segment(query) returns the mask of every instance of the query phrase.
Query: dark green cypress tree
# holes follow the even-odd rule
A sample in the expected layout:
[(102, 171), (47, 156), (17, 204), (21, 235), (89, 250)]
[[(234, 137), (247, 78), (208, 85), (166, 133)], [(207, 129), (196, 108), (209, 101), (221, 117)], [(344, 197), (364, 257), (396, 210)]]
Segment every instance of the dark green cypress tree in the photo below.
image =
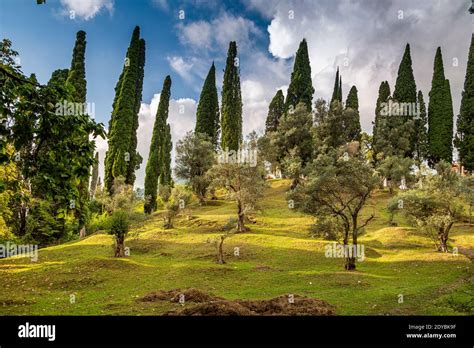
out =
[(59, 86), (64, 87), (66, 84), (67, 79), (69, 75), (69, 69), (58, 69), (54, 71), (53, 72), (49, 81), (48, 82), (48, 86)]
[(472, 173), (474, 170), (474, 34), (472, 34), (467, 64), (466, 74), (462, 96), (460, 109), (460, 113), (457, 120), (457, 135), (455, 141), (456, 146), (458, 150), (460, 162), (466, 170)]
[(74, 88), (73, 96), (74, 102), (79, 103), (86, 103), (86, 94), (85, 63), (86, 33), (82, 30), (77, 32), (76, 37), (76, 41), (68, 77), (67, 78), (66, 83)]
[(305, 104), (308, 111), (312, 111), (312, 101), (314, 90), (312, 84), (311, 71), (307, 43), (303, 38), (296, 53), (292, 75), (285, 102), (285, 113), (291, 108), (296, 109), (297, 104), (301, 102)]
[(100, 153), (96, 152), (93, 166), (92, 167), (92, 171), (90, 184), (90, 188), (89, 193), (90, 191), (90, 197), (93, 198), (95, 194), (97, 187), (98, 182), (99, 164), (99, 154)]
[[(398, 71), (397, 79), (395, 85), (393, 96), (393, 101), (399, 103), (410, 103), (411, 106), (416, 105), (417, 99), (417, 92), (416, 85), (413, 73), (410, 49), (410, 45), (407, 43)], [(393, 152), (401, 154), (405, 157), (413, 157), (416, 145), (415, 146), (414, 125), (414, 107), (410, 108), (412, 109), (404, 108), (404, 110), (411, 110), (413, 114), (409, 115), (402, 115), (391, 117), (388, 119), (391, 129), (400, 130), (402, 129), (407, 132), (406, 137), (408, 138), (409, 144), (408, 148), (397, 148), (397, 144), (403, 143), (394, 138), (395, 143), (392, 142)]]
[(160, 178), (160, 185), (169, 186), (171, 187), (173, 185), (172, 181), (171, 166), (172, 139), (170, 125), (167, 123), (164, 134), (164, 139), (161, 158), (162, 164), (162, 168)]
[(221, 124), (222, 130), (221, 145), (222, 149), (234, 150), (237, 151), (242, 140), (242, 102), (239, 72), (239, 60), (237, 56), (237, 46), (235, 41), (231, 41), (229, 45), (222, 89), (222, 97)]
[(282, 90), (278, 90), (269, 105), (269, 109), (268, 114), (266, 120), (266, 126), (265, 133), (277, 131), (280, 119), (284, 112), (284, 96)]
[(343, 114), (344, 118), (344, 128), (348, 142), (357, 140), (358, 142), (360, 139), (361, 133), (360, 116), (359, 112), (358, 93), (356, 86), (352, 86), (347, 97), (346, 102), (345, 109)]
[(414, 158), (419, 167), (423, 161), (427, 159), (428, 151), (428, 146), (427, 123), (427, 117), (426, 106), (424, 101), (423, 94), (419, 90), (417, 99), (418, 101), (418, 108), (419, 116), (415, 118), (414, 141), (415, 146), (414, 153)]
[(374, 159), (377, 163), (377, 154), (382, 153), (384, 145), (383, 146), (384, 140), (383, 130), (387, 121), (387, 117), (382, 115), (381, 112), (383, 107), (382, 103), (387, 103), (391, 95), (390, 88), (388, 81), (383, 81), (379, 88), (375, 111), (375, 119), (373, 123), (373, 141)]
[(358, 111), (359, 110), (358, 95), (358, 91), (356, 87), (357, 86), (352, 86), (350, 90), (346, 99), (346, 102), (345, 107), (347, 108), (351, 108)]
[(148, 160), (146, 166), (146, 174), (144, 183), (145, 199), (144, 211), (149, 214), (157, 209), (157, 193), (160, 177), (161, 175), (165, 181), (167, 175), (164, 155), (167, 150), (167, 138), (169, 131), (169, 125), (167, 125), (167, 121), (169, 109), (169, 104), (171, 84), (171, 80), (170, 76), (167, 76), (164, 81), (159, 103), (154, 124)]
[(215, 72), (215, 66), (213, 62), (204, 83), (199, 100), (196, 116), (196, 121), (195, 132), (197, 133), (206, 134), (215, 146), (217, 148), (218, 142), (220, 125), (219, 117), (220, 119), (219, 110), (218, 97), (216, 85)]
[(141, 96), (145, 58), (145, 45), (144, 40), (140, 40), (140, 30), (137, 25), (133, 32), (129, 48), (128, 48), (124, 67), (116, 87), (116, 95), (114, 99), (111, 119), (109, 123), (108, 144), (108, 150), (106, 154), (104, 179), (105, 189), (112, 194), (112, 187), (114, 179), (120, 176), (124, 177), (127, 184), (133, 185), (135, 178), (134, 172), (142, 159), (136, 151), (136, 130), (138, 127), (138, 113), (141, 100)]
[[(66, 86), (72, 87), (72, 98), (69, 102), (84, 104), (86, 103), (87, 85), (85, 73), (85, 61), (86, 39), (86, 33), (82, 30), (77, 32), (75, 45), (73, 51), (71, 66), (66, 81)], [(75, 205), (75, 209), (74, 213), (79, 222), (79, 228), (82, 229), (89, 219), (89, 179), (88, 177), (78, 182), (78, 199)], [(64, 77), (64, 72), (63, 72), (56, 78), (63, 79)], [(93, 157), (93, 149), (87, 156)], [(90, 135), (86, 135), (87, 141)]]
[(340, 91), (339, 84), (340, 80), (339, 75), (339, 68), (338, 66), (336, 73), (336, 75), (334, 85), (333, 92), (330, 105), (332, 105), (333, 101), (335, 100), (339, 100), (339, 89)]
[(413, 73), (411, 56), (410, 51), (410, 45), (407, 43), (403, 57), (399, 66), (397, 79), (395, 85), (393, 95), (393, 99), (399, 102), (416, 103), (417, 99), (417, 92), (416, 85)]
[(128, 163), (127, 171), (125, 183), (133, 186), (136, 178), (135, 171), (139, 169), (143, 159), (137, 151), (137, 132), (139, 124), (139, 119), (138, 114), (140, 109), (142, 98), (142, 92), (144, 75), (145, 57), (145, 40), (140, 38), (140, 46), (138, 62), (138, 79), (136, 80), (135, 93), (135, 99), (133, 119), (133, 127), (132, 127), (130, 148), (129, 149), (130, 159)]
[(453, 114), (452, 101), (449, 82), (445, 77), (441, 49), (439, 46), (436, 52), (434, 63), (434, 69), (431, 88), (429, 95), (428, 118), (428, 126), (429, 161), (430, 165), (434, 165), (440, 161), (444, 160), (450, 163), (452, 162), (453, 119)]
[(342, 104), (342, 77), (340, 74), (339, 83), (338, 95), (338, 99)]

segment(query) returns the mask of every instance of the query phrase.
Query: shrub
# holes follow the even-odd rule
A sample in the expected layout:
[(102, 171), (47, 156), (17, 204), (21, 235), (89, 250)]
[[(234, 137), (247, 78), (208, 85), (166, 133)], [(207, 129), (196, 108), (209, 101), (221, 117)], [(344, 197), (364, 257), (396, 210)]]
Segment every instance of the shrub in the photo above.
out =
[(118, 210), (113, 212), (109, 219), (109, 227), (108, 229), (109, 233), (115, 236), (116, 245), (115, 250), (115, 257), (121, 257), (125, 256), (124, 239), (129, 230), (130, 220), (129, 222), (129, 217), (128, 213), (122, 210)]
[(317, 220), (311, 228), (310, 232), (311, 236), (328, 240), (335, 241), (339, 240), (342, 235), (343, 227), (338, 219), (329, 216), (325, 217), (322, 217)]
[(94, 213), (88, 224), (86, 228), (89, 234), (94, 233), (100, 230), (107, 230), (109, 227), (108, 222), (109, 224), (108, 217), (105, 213), (101, 214)]

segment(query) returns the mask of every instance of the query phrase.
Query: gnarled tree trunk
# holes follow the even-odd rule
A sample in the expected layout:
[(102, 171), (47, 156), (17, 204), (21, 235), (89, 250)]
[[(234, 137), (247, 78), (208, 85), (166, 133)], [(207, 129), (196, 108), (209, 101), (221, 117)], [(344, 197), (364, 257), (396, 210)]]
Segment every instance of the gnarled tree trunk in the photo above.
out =
[(125, 255), (124, 238), (126, 237), (123, 235), (116, 235), (116, 244), (115, 253), (115, 257), (124, 257)]
[(237, 231), (238, 232), (244, 232), (248, 231), (248, 229), (245, 225), (245, 213), (243, 207), (243, 205), (240, 199), (237, 199), (238, 212)]
[(220, 236), (220, 239), (218, 243), (218, 264), (225, 264), (223, 249), (223, 245), (225, 238), (224, 236)]
[(438, 246), (438, 251), (445, 252), (447, 253), (448, 251), (447, 243), (449, 238), (449, 232), (453, 224), (453, 222), (450, 222), (446, 228), (440, 228), (438, 234), (439, 245)]

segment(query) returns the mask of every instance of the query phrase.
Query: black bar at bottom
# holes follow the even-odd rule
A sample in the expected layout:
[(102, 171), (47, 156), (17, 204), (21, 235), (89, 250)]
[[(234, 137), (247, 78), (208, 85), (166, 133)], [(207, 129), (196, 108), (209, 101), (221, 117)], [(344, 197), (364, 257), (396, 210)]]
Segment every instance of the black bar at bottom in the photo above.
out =
[[(340, 316), (328, 317), (162, 317), (86, 316), (76, 317), (66, 316), (60, 317), (40, 316), (0, 317), (0, 347), (5, 348), (13, 346), (49, 346), (69, 344), (78, 345), (130, 345), (135, 346), (149, 344), (156, 346), (179, 345), (253, 345), (310, 345), (314, 347), (322, 344), (331, 346), (338, 345), (404, 345), (429, 346), (440, 345), (472, 347), (474, 340), (474, 317), (389, 317), (385, 316), (369, 317), (344, 317)], [(30, 329), (34, 325), (55, 325), (55, 334), (54, 341), (49, 337), (19, 337), (21, 325), (26, 333), (27, 322)], [(38, 328), (38, 332), (44, 331), (46, 336), (46, 330)]]

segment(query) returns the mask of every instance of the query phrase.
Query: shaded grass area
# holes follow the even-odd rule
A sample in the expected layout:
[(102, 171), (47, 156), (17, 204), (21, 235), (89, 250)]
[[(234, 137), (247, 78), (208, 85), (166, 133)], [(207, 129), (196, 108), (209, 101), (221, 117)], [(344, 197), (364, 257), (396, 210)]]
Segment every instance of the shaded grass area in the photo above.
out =
[[(409, 227), (402, 218), (396, 217), (397, 227), (388, 227), (389, 215), (384, 208), (391, 196), (386, 192), (376, 192), (362, 214), (362, 220), (375, 212), (375, 217), (359, 241), (365, 246), (366, 259), (358, 263), (356, 271), (348, 272), (343, 270), (343, 259), (325, 258), (324, 248), (328, 241), (311, 238), (308, 231), (313, 221), (312, 217), (289, 209), (284, 195), (290, 183), (284, 179), (270, 182), (254, 216), (256, 223), (250, 224), (251, 232), (233, 235), (225, 241), (226, 265), (216, 264), (216, 250), (212, 240), (220, 234), (219, 229), (237, 211), (233, 201), (218, 200), (201, 207), (193, 205), (176, 218), (175, 229), (163, 230), (159, 211), (135, 227), (125, 242), (130, 249), (130, 257), (119, 259), (113, 258), (112, 237), (102, 232), (98, 232), (82, 240), (40, 250), (37, 263), (25, 258), (12, 258), (0, 260), (0, 274), (3, 286), (0, 295), (0, 315), (33, 315), (157, 315), (176, 308), (179, 304), (163, 302), (141, 302), (136, 300), (153, 291), (177, 288), (194, 288), (229, 299), (267, 299), (286, 294), (296, 294), (324, 300), (335, 306), (337, 315), (472, 315), (473, 273), (472, 263), (465, 254), (474, 248), (474, 229), (472, 225), (460, 224), (453, 227), (451, 245), (459, 248), (461, 252), (457, 255), (437, 253), (430, 239)], [(234, 255), (235, 247), (239, 247), (239, 256)]]

